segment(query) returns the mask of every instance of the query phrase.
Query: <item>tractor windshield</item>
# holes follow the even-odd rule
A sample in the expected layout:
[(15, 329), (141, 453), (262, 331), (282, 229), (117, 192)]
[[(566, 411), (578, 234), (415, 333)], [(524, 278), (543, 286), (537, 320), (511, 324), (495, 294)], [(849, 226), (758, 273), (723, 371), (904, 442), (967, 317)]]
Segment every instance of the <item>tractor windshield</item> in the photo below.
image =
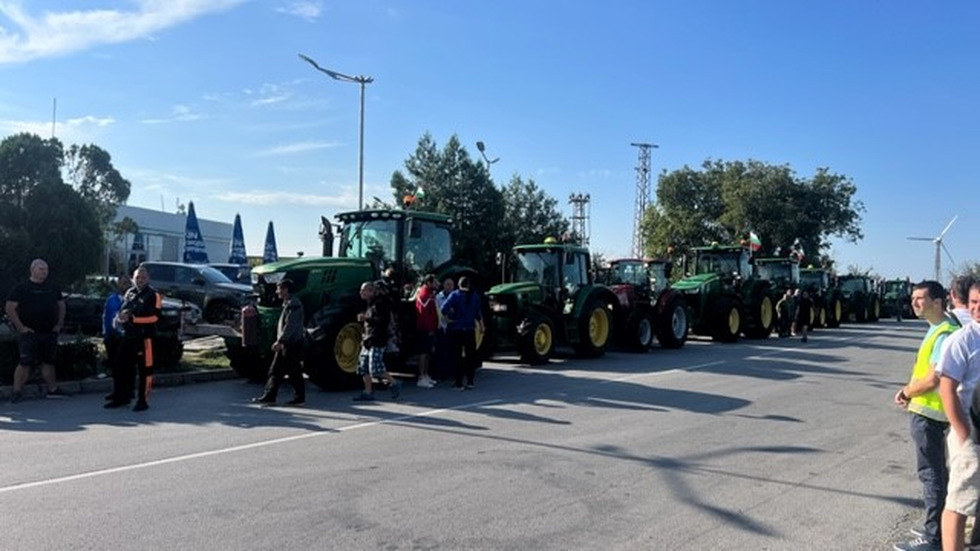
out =
[(884, 292), (891, 294), (902, 294), (906, 292), (905, 289), (906, 281), (886, 281), (884, 284)]
[(707, 252), (699, 253), (696, 259), (696, 274), (712, 274), (712, 273), (729, 275), (733, 274), (745, 277), (751, 275), (751, 268), (747, 275), (742, 265), (742, 255), (737, 252), (731, 252), (723, 251), (715, 252)]
[(420, 275), (431, 273), (438, 267), (449, 261), (452, 255), (452, 245), (450, 229), (447, 225), (428, 220), (410, 219), (405, 245), (405, 265), (408, 271)]
[(514, 270), (513, 282), (533, 282), (541, 284), (547, 287), (557, 287), (558, 255), (552, 252), (519, 252), (516, 256), (517, 261)]
[(760, 277), (769, 281), (780, 282), (788, 284), (794, 284), (800, 281), (799, 265), (792, 262), (760, 262), (757, 264)]
[(646, 267), (642, 263), (636, 262), (617, 262), (611, 266), (609, 281), (610, 284), (630, 284), (640, 286), (645, 286), (649, 285)]
[(828, 286), (828, 279), (826, 273), (822, 272), (802, 272), (800, 278), (801, 286), (812, 289), (826, 289)]
[(859, 278), (847, 279), (841, 281), (841, 289), (845, 292), (851, 293), (856, 292), (867, 292), (867, 287), (866, 280)]
[(391, 265), (396, 257), (396, 249), (398, 221), (389, 219), (383, 220), (369, 220), (352, 223), (344, 226), (341, 231), (341, 247), (340, 256), (352, 258), (365, 258), (373, 260), (383, 267)]

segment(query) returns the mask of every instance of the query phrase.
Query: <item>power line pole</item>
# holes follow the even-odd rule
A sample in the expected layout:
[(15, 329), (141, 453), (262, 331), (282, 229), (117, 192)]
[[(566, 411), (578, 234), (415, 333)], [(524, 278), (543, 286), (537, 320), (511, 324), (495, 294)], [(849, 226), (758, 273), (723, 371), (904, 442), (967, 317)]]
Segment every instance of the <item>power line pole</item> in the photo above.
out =
[(587, 212), (587, 207), (590, 202), (590, 194), (578, 194), (572, 193), (569, 198), (569, 203), (573, 205), (573, 213), (571, 217), (573, 236), (577, 237), (583, 246), (589, 246), (589, 216)]
[(642, 229), (644, 214), (648, 205), (650, 193), (650, 170), (651, 149), (660, 147), (656, 144), (644, 143), (631, 143), (632, 146), (639, 148), (637, 170), (636, 197), (635, 201), (632, 254), (636, 258), (642, 258), (644, 254), (644, 246)]

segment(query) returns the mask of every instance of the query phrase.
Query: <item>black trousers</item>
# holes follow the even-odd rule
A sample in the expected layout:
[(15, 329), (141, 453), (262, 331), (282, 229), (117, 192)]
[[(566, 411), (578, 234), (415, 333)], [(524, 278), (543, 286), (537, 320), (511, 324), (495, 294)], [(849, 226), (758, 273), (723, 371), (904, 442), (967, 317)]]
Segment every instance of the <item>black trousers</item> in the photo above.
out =
[(127, 335), (122, 339), (117, 356), (113, 373), (114, 389), (113, 393), (118, 400), (132, 400), (134, 393), (134, 382), (138, 375), (139, 381), (135, 392), (139, 402), (146, 402), (152, 383), (154, 361), (153, 354), (153, 343), (152, 338), (131, 336)]
[(305, 401), (305, 386), (301, 364), (303, 347), (302, 343), (287, 344), (275, 354), (269, 370), (268, 377), (263, 396), (270, 399), (275, 400), (282, 382), (287, 376), (294, 389), (296, 400)]
[(475, 329), (468, 330), (451, 330), (447, 333), (452, 344), (452, 355), (454, 362), (454, 377), (456, 386), (462, 386), (465, 378), (466, 384), (474, 384), (475, 373), (476, 369), (479, 364), (479, 359), (477, 355), (476, 338)]

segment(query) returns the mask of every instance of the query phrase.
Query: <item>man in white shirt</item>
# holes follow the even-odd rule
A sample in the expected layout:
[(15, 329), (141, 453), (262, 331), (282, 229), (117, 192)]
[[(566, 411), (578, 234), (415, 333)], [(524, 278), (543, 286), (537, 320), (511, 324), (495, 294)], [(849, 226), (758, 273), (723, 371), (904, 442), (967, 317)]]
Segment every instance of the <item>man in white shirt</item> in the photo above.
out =
[(974, 392), (980, 381), (980, 282), (974, 282), (969, 289), (968, 307), (972, 322), (950, 336), (946, 341), (936, 370), (940, 375), (939, 393), (950, 425), (950, 430), (947, 438), (950, 470), (948, 491), (941, 522), (942, 530), (942, 545), (944, 551), (962, 551), (964, 547), (964, 529), (966, 517), (975, 513), (980, 495), (980, 448), (977, 444), (978, 436), (972, 426), (969, 410), (974, 398)]

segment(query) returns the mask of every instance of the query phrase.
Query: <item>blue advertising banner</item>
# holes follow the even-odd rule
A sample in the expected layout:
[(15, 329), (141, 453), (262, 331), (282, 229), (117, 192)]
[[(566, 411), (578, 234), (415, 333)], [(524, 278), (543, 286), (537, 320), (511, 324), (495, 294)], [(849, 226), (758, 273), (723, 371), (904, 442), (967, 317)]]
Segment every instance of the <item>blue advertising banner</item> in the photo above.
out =
[(189, 205), (185, 231), (185, 236), (183, 260), (184, 263), (200, 264), (207, 264), (209, 261), (205, 244), (199, 228), (199, 224), (196, 215), (193, 202), (190, 202)]
[(235, 218), (228, 262), (232, 264), (245, 265), (248, 263), (246, 252), (240, 215), (236, 214)]
[(268, 225), (263, 256), (263, 263), (269, 263), (278, 261), (278, 256), (274, 230), (272, 221), (270, 221)]

